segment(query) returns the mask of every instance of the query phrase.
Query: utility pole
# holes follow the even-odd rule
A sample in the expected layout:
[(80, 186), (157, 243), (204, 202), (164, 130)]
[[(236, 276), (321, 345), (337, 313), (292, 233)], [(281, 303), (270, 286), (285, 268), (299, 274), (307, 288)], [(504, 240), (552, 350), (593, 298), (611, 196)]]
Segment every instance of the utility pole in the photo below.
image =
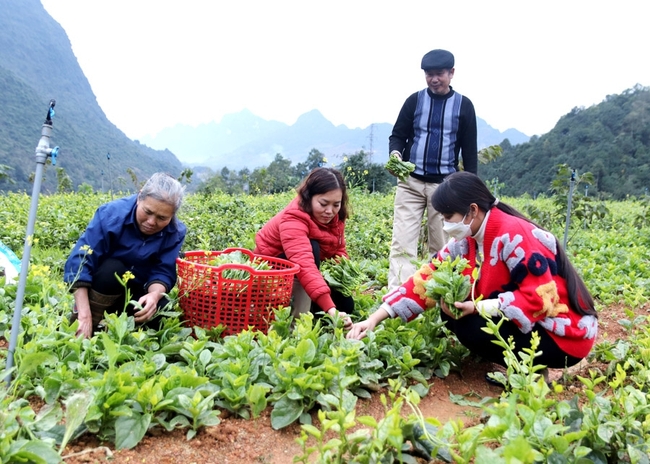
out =
[[(370, 168), (372, 161), (374, 152), (373, 148), (374, 138), (374, 124), (373, 122), (370, 126), (370, 141), (369, 146), (368, 167)], [(375, 191), (375, 178), (373, 177), (372, 181), (372, 185), (371, 192), (374, 193)]]
[(107, 158), (107, 168), (109, 176), (110, 188), (111, 200), (113, 200), (113, 188), (112, 175), (110, 166), (110, 162), (111, 156), (109, 152), (108, 152), (106, 156)]
[(373, 163), (372, 162), (373, 151), (374, 133), (374, 124), (373, 122), (370, 126), (369, 147), (369, 164)]

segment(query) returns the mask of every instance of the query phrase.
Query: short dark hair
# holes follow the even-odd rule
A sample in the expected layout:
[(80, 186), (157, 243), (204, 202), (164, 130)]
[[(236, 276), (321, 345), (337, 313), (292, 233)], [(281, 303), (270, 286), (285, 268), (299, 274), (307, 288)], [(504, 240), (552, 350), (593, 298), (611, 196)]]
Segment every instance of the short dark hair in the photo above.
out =
[(321, 167), (317, 167), (310, 172), (297, 189), (300, 209), (311, 214), (312, 212), (311, 200), (316, 195), (324, 194), (333, 190), (340, 189), (342, 193), (341, 207), (338, 214), (339, 220), (344, 220), (348, 218), (349, 214), (348, 198), (346, 186), (341, 172), (333, 168)]

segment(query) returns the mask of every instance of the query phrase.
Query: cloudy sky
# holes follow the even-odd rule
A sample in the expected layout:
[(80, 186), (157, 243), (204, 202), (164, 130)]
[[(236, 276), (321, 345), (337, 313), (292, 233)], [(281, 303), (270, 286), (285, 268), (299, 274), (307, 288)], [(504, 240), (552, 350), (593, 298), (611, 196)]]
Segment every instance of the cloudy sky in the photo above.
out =
[(406, 96), (426, 86), (420, 64), (422, 55), (433, 48), (448, 48), (457, 58), (452, 87), (472, 100), (478, 115), (500, 131), (513, 127), (529, 135), (546, 133), (572, 108), (600, 103), (608, 94), (617, 94), (638, 84), (650, 86), (647, 10), (639, 0), (600, 1), (564, 0), (529, 1), (483, 0), (455, 1), (305, 0), (41, 0), (48, 13), (65, 29), (80, 65), (107, 117), (131, 138), (157, 134), (161, 129), (179, 124), (196, 125), (222, 119), (223, 115), (248, 109), (262, 118), (293, 124), (300, 115), (316, 108), (332, 123), (364, 128), (372, 123), (393, 122)]

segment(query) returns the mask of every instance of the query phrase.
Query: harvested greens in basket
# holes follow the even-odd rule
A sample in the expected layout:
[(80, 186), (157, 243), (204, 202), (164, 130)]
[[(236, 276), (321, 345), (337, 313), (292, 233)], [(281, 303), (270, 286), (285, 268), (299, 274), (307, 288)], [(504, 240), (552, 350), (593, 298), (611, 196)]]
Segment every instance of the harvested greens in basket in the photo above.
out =
[(454, 302), (458, 301), (462, 302), (466, 300), (470, 293), (471, 289), (470, 276), (461, 274), (464, 270), (470, 267), (468, 260), (459, 256), (452, 260), (450, 256), (443, 260), (435, 259), (432, 261), (436, 268), (431, 276), (424, 282), (425, 294), (436, 301), (443, 300), (453, 314), (457, 317), (463, 312), (454, 306)]
[[(263, 270), (271, 270), (272, 268), (269, 263), (269, 262), (258, 257), (254, 258), (251, 262), (249, 255), (240, 251), (235, 251), (228, 253), (223, 253), (215, 257), (208, 262), (208, 264), (215, 267), (223, 265), (232, 264), (246, 265), (258, 271)], [(225, 269), (221, 274), (223, 278), (235, 280), (247, 280), (250, 276), (250, 272), (240, 269)]]

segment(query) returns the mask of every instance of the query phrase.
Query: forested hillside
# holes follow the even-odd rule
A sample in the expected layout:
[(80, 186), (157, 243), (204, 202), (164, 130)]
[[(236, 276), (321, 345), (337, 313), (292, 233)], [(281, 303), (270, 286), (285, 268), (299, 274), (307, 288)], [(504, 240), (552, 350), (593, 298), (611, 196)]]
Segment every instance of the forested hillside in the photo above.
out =
[(568, 114), (562, 117), (550, 132), (539, 137), (532, 137), (528, 143), (512, 146), (505, 141), (502, 145), (504, 153), (501, 158), (490, 164), (480, 166), (479, 173), (486, 180), (497, 179), (502, 193), (506, 195), (537, 194), (547, 192), (559, 164), (566, 164), (580, 175), (591, 171), (594, 177), (594, 184), (589, 187), (589, 193), (608, 198), (620, 199), (629, 195), (638, 196), (646, 194), (650, 184), (650, 88), (638, 85), (618, 95), (610, 95), (601, 103), (588, 108), (575, 108)]
[[(84, 182), (99, 189), (103, 182), (116, 188), (132, 188), (132, 174), (141, 179), (158, 170), (178, 175), (183, 166), (170, 151), (156, 151), (131, 140), (108, 120), (99, 106), (88, 82), (79, 66), (63, 28), (48, 15), (39, 0), (1, 0), (0, 33), (0, 164), (11, 167), (5, 173), (16, 182), (0, 181), (0, 190), (31, 190), (30, 175), (35, 169), (35, 148), (38, 143), (50, 100), (56, 99), (52, 144), (60, 147), (57, 165), (69, 176), (71, 185), (75, 187)], [(45, 192), (57, 190), (56, 173), (52, 166), (47, 166), (43, 186)]]

